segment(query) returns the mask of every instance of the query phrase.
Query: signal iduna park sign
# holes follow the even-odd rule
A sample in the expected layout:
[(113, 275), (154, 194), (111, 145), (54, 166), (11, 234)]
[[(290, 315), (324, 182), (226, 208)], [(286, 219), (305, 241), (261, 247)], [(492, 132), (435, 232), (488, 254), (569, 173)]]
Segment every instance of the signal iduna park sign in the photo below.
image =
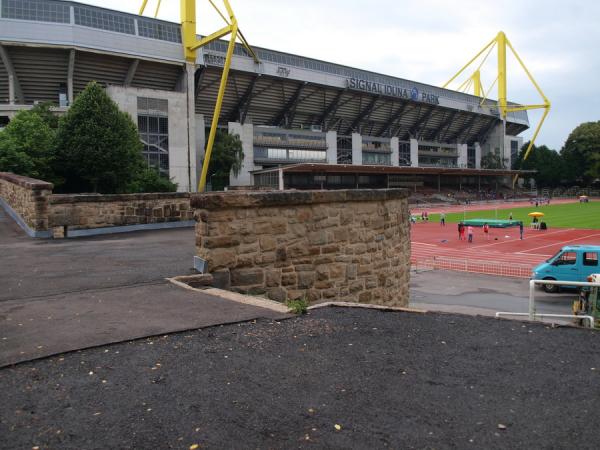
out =
[(405, 99), (439, 105), (439, 97), (440, 96), (425, 92), (421, 92), (415, 87), (410, 89), (368, 81), (363, 79), (353, 78), (346, 79), (348, 89), (350, 89)]

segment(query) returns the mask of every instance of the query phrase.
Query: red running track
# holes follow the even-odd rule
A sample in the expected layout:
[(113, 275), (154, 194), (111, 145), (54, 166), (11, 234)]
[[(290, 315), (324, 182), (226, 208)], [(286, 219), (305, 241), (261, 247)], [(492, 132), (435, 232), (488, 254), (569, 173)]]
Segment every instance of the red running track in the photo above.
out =
[(486, 240), (482, 228), (474, 227), (474, 241), (470, 243), (458, 239), (457, 224), (447, 224), (444, 228), (437, 222), (411, 224), (412, 253), (411, 262), (415, 268), (428, 268), (445, 269), (488, 274), (529, 278), (533, 267), (556, 253), (562, 246), (582, 244), (600, 245), (600, 230), (557, 228), (546, 230), (532, 230), (527, 227), (524, 231), (524, 239), (520, 241), (518, 228), (490, 229), (489, 240)]

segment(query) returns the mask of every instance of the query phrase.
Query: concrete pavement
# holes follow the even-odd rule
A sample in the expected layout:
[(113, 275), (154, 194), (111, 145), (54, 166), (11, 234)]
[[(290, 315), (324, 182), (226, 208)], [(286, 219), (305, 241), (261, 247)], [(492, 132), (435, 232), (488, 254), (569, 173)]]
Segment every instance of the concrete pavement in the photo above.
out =
[(267, 309), (233, 302), (199, 292), (179, 288), (167, 282), (164, 278), (191, 273), (194, 248), (194, 230), (181, 229), (140, 232), (103, 237), (59, 240), (29, 239), (0, 208), (0, 367), (31, 359), (83, 348), (178, 331), (249, 320), (260, 317), (275, 318), (284, 316)]

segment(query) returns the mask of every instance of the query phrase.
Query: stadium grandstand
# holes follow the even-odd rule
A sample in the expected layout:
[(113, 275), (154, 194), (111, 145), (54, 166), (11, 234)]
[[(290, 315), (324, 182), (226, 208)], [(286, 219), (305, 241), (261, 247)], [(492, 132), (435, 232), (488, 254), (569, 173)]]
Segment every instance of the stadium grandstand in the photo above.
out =
[[(241, 174), (230, 179), (231, 186), (255, 186), (277, 188), (419, 187), (441, 190), (445, 187), (480, 189), (510, 184), (510, 178), (519, 172), (511, 169), (524, 140), (518, 135), (529, 127), (527, 111), (509, 112), (504, 123), (493, 100), (482, 105), (479, 97), (408, 80), (264, 48), (254, 48), (260, 60), (257, 64), (242, 45), (236, 46), (220, 118), (220, 127), (240, 136), (245, 154)], [(194, 191), (205, 148), (206, 126), (210, 124), (228, 43), (218, 40), (199, 50), (195, 63), (187, 62), (183, 55), (180, 24), (68, 1), (52, 0), (0, 0), (0, 127), (18, 112), (40, 102), (54, 102), (57, 113), (64, 113), (80, 91), (93, 79), (104, 85), (112, 99), (137, 122), (147, 162), (178, 183), (180, 191)], [(486, 170), (481, 167), (482, 158), (492, 152), (505, 161), (506, 169)]]

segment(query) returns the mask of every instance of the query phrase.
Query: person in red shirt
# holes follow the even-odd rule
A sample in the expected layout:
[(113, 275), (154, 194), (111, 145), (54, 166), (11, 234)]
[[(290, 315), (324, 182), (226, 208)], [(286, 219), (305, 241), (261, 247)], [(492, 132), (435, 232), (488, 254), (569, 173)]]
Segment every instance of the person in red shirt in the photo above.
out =
[(489, 226), (486, 222), (483, 227), (483, 230), (486, 240), (489, 240)]

